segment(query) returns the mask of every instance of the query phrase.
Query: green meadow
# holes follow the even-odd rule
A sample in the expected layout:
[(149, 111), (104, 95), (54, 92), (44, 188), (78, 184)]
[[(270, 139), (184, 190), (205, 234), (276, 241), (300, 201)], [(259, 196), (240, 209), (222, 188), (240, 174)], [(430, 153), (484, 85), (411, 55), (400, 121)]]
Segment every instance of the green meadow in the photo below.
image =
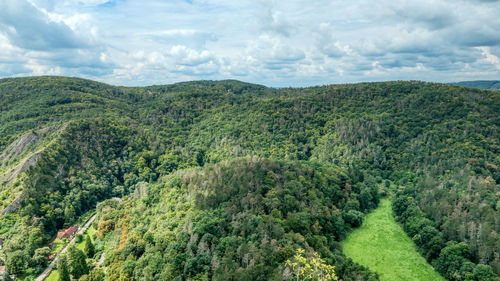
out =
[(344, 253), (355, 261), (378, 273), (381, 281), (443, 281), (446, 280), (436, 272), (417, 251), (416, 247), (411, 238), (407, 236), (403, 229), (398, 225), (393, 216), (390, 199), (382, 199), (378, 208), (366, 216), (362, 226), (354, 231), (343, 241), (342, 245)]

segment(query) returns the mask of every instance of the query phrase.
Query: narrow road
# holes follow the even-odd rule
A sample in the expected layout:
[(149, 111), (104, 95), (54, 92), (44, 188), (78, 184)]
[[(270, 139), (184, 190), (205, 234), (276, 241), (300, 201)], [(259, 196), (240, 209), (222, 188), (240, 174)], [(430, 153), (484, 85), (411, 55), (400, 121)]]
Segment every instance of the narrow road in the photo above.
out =
[[(50, 264), (45, 270), (36, 280), (37, 281), (42, 281), (46, 278), (47, 278), (50, 273), (52, 270), (57, 264), (57, 262), (60, 256), (64, 254), (68, 250), (69, 246), (75, 243), (76, 239), (76, 234), (71, 241), (65, 246), (63, 250), (59, 252)], [(88, 228), (96, 218), (96, 215), (93, 215), (77, 233), (78, 234), (83, 234)]]

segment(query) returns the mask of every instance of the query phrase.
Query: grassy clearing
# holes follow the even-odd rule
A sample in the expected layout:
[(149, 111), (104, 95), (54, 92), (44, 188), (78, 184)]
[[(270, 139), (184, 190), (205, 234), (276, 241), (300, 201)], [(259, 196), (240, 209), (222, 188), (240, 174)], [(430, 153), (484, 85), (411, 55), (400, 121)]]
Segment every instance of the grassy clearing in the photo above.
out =
[(92, 224), (88, 229), (87, 228), (86, 234), (90, 236), (93, 242), (95, 242), (94, 240), (94, 236), (97, 232), (97, 231)]
[(342, 244), (344, 253), (355, 261), (365, 266), (378, 273), (381, 281), (445, 281), (426, 261), (418, 252), (414, 243), (397, 223), (392, 215), (391, 202), (387, 199), (382, 199), (378, 208), (368, 215), (367, 215), (363, 224), (360, 228), (352, 232)]
[(59, 275), (58, 271), (54, 269), (50, 274), (45, 280), (46, 281), (57, 281), (59, 279)]
[(93, 243), (95, 243), (95, 242), (92, 237), (96, 232), (96, 231), (93, 226), (90, 226), (83, 234), (83, 238), (81, 242), (77, 244), (77, 248), (83, 251), (85, 246), (85, 243), (87, 235), (88, 235)]

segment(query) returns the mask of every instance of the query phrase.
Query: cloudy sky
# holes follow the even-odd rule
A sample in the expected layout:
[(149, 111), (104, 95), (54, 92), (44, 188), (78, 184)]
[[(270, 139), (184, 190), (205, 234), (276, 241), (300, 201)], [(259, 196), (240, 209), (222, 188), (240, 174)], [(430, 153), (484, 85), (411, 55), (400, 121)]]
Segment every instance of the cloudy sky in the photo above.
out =
[(5, 0), (0, 0), (0, 77), (39, 75), (59, 75), (83, 77), (118, 85), (139, 85), (162, 84), (189, 80), (212, 79), (235, 79), (272, 86), (299, 86), (366, 81), (397, 80), (455, 81), (481, 79), (500, 79), (500, 1), (492, 0), (351, 0), (290, 0), (284, 1), (262, 0)]

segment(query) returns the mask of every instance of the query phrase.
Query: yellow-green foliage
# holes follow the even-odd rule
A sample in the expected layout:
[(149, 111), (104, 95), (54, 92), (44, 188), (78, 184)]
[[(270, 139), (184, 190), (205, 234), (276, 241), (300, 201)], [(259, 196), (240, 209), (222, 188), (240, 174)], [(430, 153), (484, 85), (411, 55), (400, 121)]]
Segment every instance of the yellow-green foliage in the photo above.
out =
[(54, 269), (55, 270), (52, 270), (50, 274), (47, 278), (47, 279), (44, 280), (48, 281), (58, 281), (59, 279), (59, 275), (58, 271)]
[(335, 267), (331, 265), (326, 264), (319, 256), (315, 251), (309, 258), (304, 255), (305, 251), (300, 248), (292, 259), (287, 260), (285, 263), (286, 266), (284, 276), (285, 280), (306, 281), (322, 281), (339, 280), (335, 273)]

